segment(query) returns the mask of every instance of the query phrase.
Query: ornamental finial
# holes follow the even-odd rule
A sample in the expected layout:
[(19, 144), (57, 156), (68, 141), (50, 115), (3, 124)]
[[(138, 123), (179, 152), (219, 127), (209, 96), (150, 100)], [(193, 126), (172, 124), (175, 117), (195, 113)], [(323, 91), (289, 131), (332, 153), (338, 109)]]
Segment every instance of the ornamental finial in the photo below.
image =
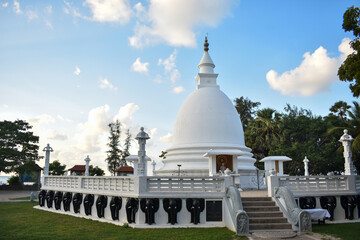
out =
[(207, 52), (208, 52), (209, 48), (208, 49), (209, 45), (207, 38), (207, 34), (205, 37), (204, 47), (204, 51)]

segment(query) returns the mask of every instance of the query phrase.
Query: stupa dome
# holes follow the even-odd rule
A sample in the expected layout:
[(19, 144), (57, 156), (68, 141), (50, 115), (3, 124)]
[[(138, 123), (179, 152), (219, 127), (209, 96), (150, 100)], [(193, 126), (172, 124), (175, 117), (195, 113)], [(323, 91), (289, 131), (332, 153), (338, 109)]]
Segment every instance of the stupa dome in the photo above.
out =
[(166, 159), (163, 160), (164, 166), (155, 173), (159, 175), (171, 175), (177, 172), (179, 168), (178, 165), (181, 165), (181, 170), (185, 175), (200, 176), (204, 176), (209, 175), (209, 158), (203, 155), (210, 152), (215, 156), (230, 156), (231, 170), (238, 172), (238, 169), (247, 170), (255, 170), (253, 163), (256, 161), (252, 158), (251, 149), (245, 146), (244, 135), (240, 117), (235, 108), (232, 102), (220, 89), (216, 82), (218, 74), (214, 73), (215, 66), (208, 52), (209, 46), (205, 37), (204, 54), (198, 66), (200, 70), (197, 76), (196, 80), (198, 84), (197, 89), (188, 96), (181, 107), (175, 122), (172, 146), (167, 151)]

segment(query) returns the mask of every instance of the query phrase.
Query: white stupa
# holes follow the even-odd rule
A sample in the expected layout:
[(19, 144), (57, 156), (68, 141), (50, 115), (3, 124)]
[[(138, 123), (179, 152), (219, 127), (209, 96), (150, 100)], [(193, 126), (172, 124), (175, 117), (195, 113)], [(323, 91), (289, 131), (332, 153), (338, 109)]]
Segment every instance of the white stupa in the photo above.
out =
[(172, 175), (178, 171), (178, 165), (181, 164), (181, 171), (187, 176), (204, 176), (215, 175), (225, 168), (229, 168), (233, 172), (243, 175), (257, 171), (254, 165), (255, 159), (252, 158), (251, 149), (245, 146), (244, 135), (240, 118), (231, 100), (222, 92), (217, 84), (217, 80), (218, 74), (214, 73), (215, 66), (208, 52), (208, 45), (207, 38), (205, 38), (204, 49), (204, 54), (198, 66), (200, 70), (196, 78), (198, 84), (197, 89), (190, 94), (184, 102), (178, 114), (174, 128), (172, 146), (167, 151), (166, 159), (163, 160), (164, 167), (156, 171), (156, 175)]

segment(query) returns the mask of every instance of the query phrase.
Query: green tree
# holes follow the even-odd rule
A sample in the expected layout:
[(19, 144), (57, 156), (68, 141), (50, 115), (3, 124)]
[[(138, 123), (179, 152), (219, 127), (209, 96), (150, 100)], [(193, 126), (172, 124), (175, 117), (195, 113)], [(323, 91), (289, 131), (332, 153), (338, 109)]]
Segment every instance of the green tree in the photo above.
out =
[(340, 67), (338, 71), (338, 75), (341, 81), (345, 81), (350, 82), (350, 88), (352, 92), (354, 97), (359, 97), (360, 93), (360, 43), (359, 39), (360, 35), (360, 9), (357, 7), (351, 6), (353, 7), (348, 8), (344, 14), (343, 19), (343, 24), (342, 26), (345, 32), (352, 32), (355, 37), (350, 43), (351, 47), (354, 51), (352, 54), (348, 55), (346, 59)]
[(242, 97), (234, 99), (235, 107), (240, 116), (240, 119), (242, 123), (244, 131), (247, 129), (250, 120), (251, 121), (253, 119), (257, 109), (260, 105), (260, 102), (253, 102), (247, 98), (244, 98), (242, 95)]
[(100, 167), (96, 166), (94, 168), (91, 164), (89, 167), (90, 170), (91, 168), (90, 175), (93, 176), (104, 176), (105, 174), (104, 169), (103, 171)]
[(63, 175), (65, 172), (66, 165), (62, 165), (58, 160), (54, 160), (53, 162), (49, 164), (49, 175)]
[(123, 166), (127, 166), (127, 163), (125, 158), (130, 155), (129, 148), (130, 150), (131, 144), (131, 137), (132, 137), (130, 133), (129, 128), (126, 133), (126, 137), (124, 145), (124, 148), (121, 155), (121, 160), (120, 165)]
[(38, 152), (39, 148), (38, 144), (39, 140), (39, 137), (34, 135), (31, 131), (32, 127), (30, 124), (25, 121), (21, 120), (15, 120), (14, 122), (4, 120), (6, 121), (0, 121), (0, 171), (3, 171), (7, 173), (14, 172), (18, 174), (22, 173), (29, 168), (31, 171), (35, 164), (35, 161), (39, 160)]
[(346, 102), (342, 101), (336, 101), (333, 106), (331, 106), (330, 110), (329, 108), (330, 112), (331, 112), (335, 114), (343, 120), (347, 119), (347, 115), (348, 109), (352, 108)]
[(120, 148), (121, 127), (121, 124), (117, 119), (115, 123), (111, 123), (108, 125), (110, 129), (109, 143), (107, 144), (110, 148), (107, 152), (107, 156), (106, 160), (108, 164), (108, 170), (109, 170), (111, 174), (115, 176), (115, 172), (121, 165), (122, 151)]

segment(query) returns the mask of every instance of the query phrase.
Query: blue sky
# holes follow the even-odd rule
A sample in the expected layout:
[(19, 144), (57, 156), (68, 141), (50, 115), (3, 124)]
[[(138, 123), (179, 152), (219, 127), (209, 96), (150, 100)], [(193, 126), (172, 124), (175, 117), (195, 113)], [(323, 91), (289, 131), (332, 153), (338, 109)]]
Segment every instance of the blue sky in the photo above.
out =
[[(159, 162), (158, 154), (171, 145), (171, 136), (177, 113), (183, 101), (196, 87), (195, 77), (198, 71), (197, 66), (203, 54), (202, 45), (204, 37), (208, 33), (211, 56), (216, 66), (215, 72), (219, 73), (218, 83), (223, 91), (232, 99), (243, 96), (262, 103), (261, 107), (270, 107), (282, 111), (286, 103), (312, 110), (315, 115), (327, 115), (331, 105), (340, 99), (349, 103), (354, 100), (347, 84), (339, 81), (336, 75), (339, 64), (350, 51), (347, 38), (354, 37), (349, 33), (345, 33), (341, 27), (343, 14), (349, 6), (358, 5), (358, 1), (323, 0), (261, 1), (211, 0), (168, 0), (132, 1), (128, 0), (36, 1), (14, 1), (0, 0), (0, 120), (26, 119), (33, 125), (35, 133), (40, 136), (41, 150), (49, 142), (54, 149), (51, 158), (59, 160), (70, 168), (75, 164), (84, 164), (83, 160), (88, 154), (92, 160), (91, 164), (105, 168), (106, 146), (109, 122), (118, 119), (123, 123), (123, 130), (130, 129), (134, 136), (142, 125), (152, 137), (148, 144), (148, 156)], [(137, 145), (133, 142), (132, 155), (137, 153)]]

